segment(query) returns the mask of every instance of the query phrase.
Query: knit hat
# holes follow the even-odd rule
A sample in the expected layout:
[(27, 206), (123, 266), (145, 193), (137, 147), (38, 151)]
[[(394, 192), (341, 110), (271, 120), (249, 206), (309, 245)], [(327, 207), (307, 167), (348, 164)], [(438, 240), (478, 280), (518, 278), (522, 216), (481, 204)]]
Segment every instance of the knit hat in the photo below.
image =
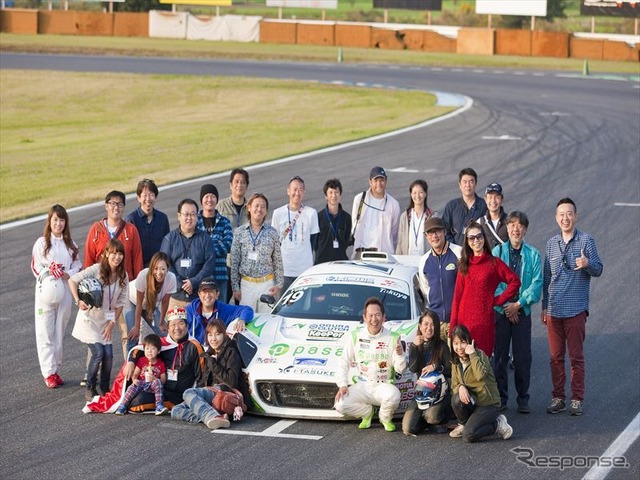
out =
[(219, 198), (218, 190), (217, 189), (214, 185), (210, 184), (205, 184), (201, 187), (200, 196), (200, 202), (202, 205), (202, 200), (205, 195), (209, 194), (213, 194), (216, 198), (217, 201)]

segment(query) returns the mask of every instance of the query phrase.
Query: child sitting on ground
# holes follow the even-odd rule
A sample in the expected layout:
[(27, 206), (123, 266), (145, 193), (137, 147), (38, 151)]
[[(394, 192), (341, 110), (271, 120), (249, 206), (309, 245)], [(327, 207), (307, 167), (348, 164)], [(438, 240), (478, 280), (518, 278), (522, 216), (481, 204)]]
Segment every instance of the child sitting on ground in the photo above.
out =
[(151, 392), (155, 393), (155, 402), (156, 404), (155, 415), (162, 415), (169, 410), (163, 404), (163, 385), (166, 381), (167, 377), (165, 364), (158, 356), (161, 349), (161, 340), (159, 336), (155, 334), (151, 334), (146, 336), (143, 343), (145, 355), (140, 357), (137, 361), (133, 376), (133, 383), (127, 389), (121, 404), (116, 411), (116, 415), (122, 415), (126, 413), (129, 406), (134, 398), (142, 391)]

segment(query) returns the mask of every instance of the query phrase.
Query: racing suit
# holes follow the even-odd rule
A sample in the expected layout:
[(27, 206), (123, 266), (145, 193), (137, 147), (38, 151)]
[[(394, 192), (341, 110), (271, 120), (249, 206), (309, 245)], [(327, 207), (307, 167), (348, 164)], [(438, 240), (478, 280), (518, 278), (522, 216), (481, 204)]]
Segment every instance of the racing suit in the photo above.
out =
[[(399, 334), (390, 331), (383, 326), (380, 332), (375, 335), (370, 334), (365, 326), (361, 326), (352, 332), (352, 338), (347, 344), (337, 371), (337, 388), (348, 387), (348, 395), (343, 395), (335, 405), (336, 410), (343, 415), (358, 418), (363, 418), (369, 415), (373, 405), (379, 406), (379, 417), (381, 422), (390, 422), (399, 404), (401, 396), (400, 392), (393, 382), (395, 372), (403, 373), (407, 366), (405, 354), (400, 355), (396, 354), (396, 346), (400, 339)], [(356, 365), (357, 375), (349, 381), (349, 371), (352, 364)]]

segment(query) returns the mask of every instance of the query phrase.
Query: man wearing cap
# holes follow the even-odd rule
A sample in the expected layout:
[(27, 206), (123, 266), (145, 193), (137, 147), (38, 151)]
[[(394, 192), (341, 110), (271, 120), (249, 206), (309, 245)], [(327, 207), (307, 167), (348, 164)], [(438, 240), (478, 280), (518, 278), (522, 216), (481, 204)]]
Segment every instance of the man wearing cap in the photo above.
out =
[(202, 208), (198, 214), (198, 218), (196, 228), (200, 231), (206, 233), (211, 239), (215, 257), (214, 277), (217, 284), (222, 299), (226, 300), (228, 292), (227, 287), (227, 283), (229, 279), (227, 268), (227, 256), (230, 251), (233, 238), (233, 230), (230, 221), (223, 215), (215, 210), (218, 203), (218, 190), (213, 184), (206, 184), (201, 187), (200, 198)]
[(219, 300), (220, 289), (213, 276), (202, 280), (199, 287), (198, 294), (198, 298), (189, 303), (186, 307), (187, 321), (189, 336), (196, 339), (205, 347), (207, 343), (205, 330), (208, 323), (212, 318), (218, 318), (222, 320), (227, 327), (235, 320), (234, 331), (244, 331), (245, 325), (252, 321), (255, 312), (251, 307), (244, 305), (237, 306), (224, 303)]
[(215, 257), (211, 240), (205, 233), (196, 230), (198, 206), (194, 200), (189, 198), (181, 201), (178, 206), (178, 215), (179, 227), (167, 234), (163, 240), (160, 250), (168, 255), (171, 260), (170, 271), (175, 274), (177, 282), (177, 292), (171, 296), (169, 307), (178, 306), (183, 308), (191, 301), (197, 298), (198, 285), (204, 278), (214, 275)]
[(303, 179), (295, 175), (289, 182), (287, 189), (287, 194), (289, 198), (289, 203), (276, 209), (273, 214), (271, 224), (279, 234), (284, 274), (284, 284), (281, 291), (284, 293), (291, 283), (305, 270), (314, 264), (313, 254), (316, 244), (319, 231), (318, 220), (316, 209), (303, 205), (305, 186)]
[(487, 206), (487, 213), (480, 218), (478, 222), (482, 227), (484, 237), (489, 243), (491, 249), (503, 244), (509, 239), (508, 235), (506, 221), (507, 215), (503, 207), (503, 193), (502, 186), (498, 183), (492, 183), (487, 186), (484, 199)]
[(394, 254), (396, 247), (400, 214), (400, 204), (390, 194), (386, 193), (387, 175), (382, 167), (376, 166), (370, 172), (369, 189), (355, 196), (352, 209), (353, 229), (352, 234), (355, 259), (364, 251), (379, 251)]
[(458, 245), (464, 245), (466, 227), (471, 221), (477, 220), (487, 213), (487, 207), (485, 201), (476, 194), (477, 178), (477, 174), (473, 168), (464, 168), (459, 173), (459, 188), (462, 194), (462, 197), (452, 199), (447, 203), (442, 217), (445, 223), (447, 230), (447, 240)]
[(427, 219), (425, 226), (425, 233), (429, 244), (431, 248), (421, 257), (419, 267), (419, 278), (421, 290), (425, 298), (428, 308), (435, 311), (441, 320), (441, 337), (446, 341), (448, 337), (448, 330), (454, 291), (458, 269), (458, 262), (462, 251), (461, 247), (448, 241), (445, 235), (445, 222), (435, 214)]

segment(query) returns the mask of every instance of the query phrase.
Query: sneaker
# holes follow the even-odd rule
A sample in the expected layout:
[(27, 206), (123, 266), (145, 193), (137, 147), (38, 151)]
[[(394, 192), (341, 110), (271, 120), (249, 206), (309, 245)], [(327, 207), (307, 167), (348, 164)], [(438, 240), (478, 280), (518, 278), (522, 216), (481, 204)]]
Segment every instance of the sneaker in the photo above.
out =
[(517, 411), (522, 414), (528, 414), (532, 411), (531, 410), (529, 406), (528, 403), (522, 403), (518, 405)]
[(59, 386), (63, 386), (64, 384), (64, 382), (60, 376), (56, 373), (54, 375), (53, 373), (54, 379), (58, 385)]
[(44, 379), (46, 380), (44, 380), (47, 387), (47, 388), (52, 389), (56, 388), (58, 387), (58, 383), (56, 382), (54, 374), (49, 376)]
[(162, 405), (160, 405), (156, 407), (155, 411), (155, 415), (157, 416), (161, 416), (168, 412), (168, 409)]
[(512, 436), (513, 432), (513, 428), (509, 425), (505, 416), (501, 414), (497, 418), (497, 427), (496, 432), (502, 439), (507, 440)]
[(121, 404), (117, 409), (115, 412), (116, 415), (124, 415), (127, 413), (127, 409), (125, 405)]
[(578, 416), (582, 415), (583, 411), (583, 406), (582, 401), (576, 400), (571, 400), (570, 411), (570, 415), (574, 416)]
[(206, 422), (206, 425), (210, 430), (214, 430), (220, 428), (227, 428), (231, 425), (228, 419), (221, 415), (219, 415), (211, 419)]
[(381, 421), (380, 423), (382, 424), (386, 432), (394, 432), (396, 429), (396, 425), (391, 421), (387, 422)]
[(372, 405), (371, 410), (371, 411), (368, 415), (364, 417), (359, 425), (358, 429), (366, 429), (370, 428), (371, 424), (374, 414), (375, 411), (373, 406)]
[(461, 438), (463, 435), (464, 425), (460, 424), (458, 424), (449, 434), (451, 438)]
[(552, 414), (556, 414), (565, 411), (566, 409), (565, 401), (563, 399), (557, 398), (553, 398), (551, 403), (547, 409), (547, 413)]
[(87, 385), (87, 375), (85, 374), (82, 380), (81, 380), (79, 385), (83, 387), (86, 387)]

